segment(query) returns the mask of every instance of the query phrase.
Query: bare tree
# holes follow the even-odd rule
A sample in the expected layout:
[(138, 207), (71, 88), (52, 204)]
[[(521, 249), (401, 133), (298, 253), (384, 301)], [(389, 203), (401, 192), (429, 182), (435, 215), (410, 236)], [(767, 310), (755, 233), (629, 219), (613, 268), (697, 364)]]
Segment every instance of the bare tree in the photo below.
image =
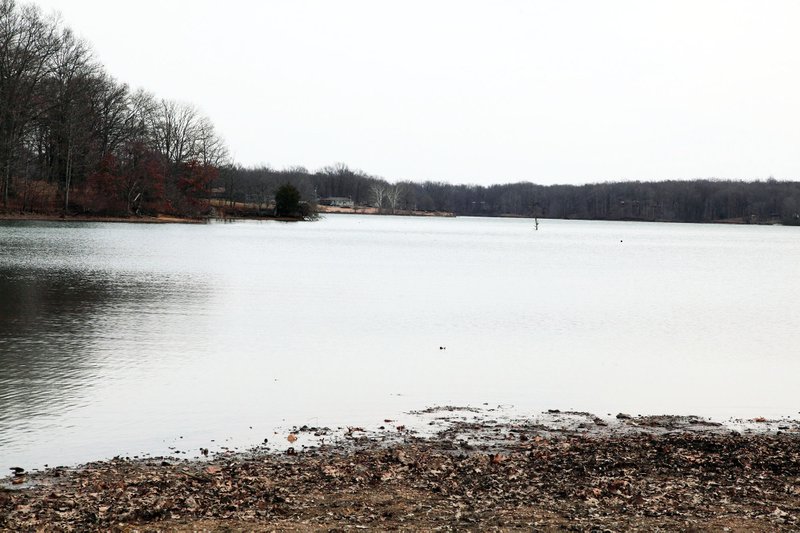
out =
[(328, 166), (322, 168), (321, 172), (330, 176), (344, 176), (352, 174), (352, 172), (346, 164), (341, 162), (338, 162)]
[(197, 136), (196, 141), (196, 150), (199, 161), (206, 166), (213, 166), (218, 167), (229, 163), (229, 152), (224, 142), (216, 133), (213, 123), (206, 117), (201, 117), (198, 123), (196, 131)]
[(386, 186), (382, 182), (378, 182), (371, 185), (370, 190), (373, 200), (374, 206), (378, 208), (378, 212), (382, 211), (387, 192)]
[(95, 121), (99, 144), (99, 155), (101, 159), (118, 151), (125, 143), (130, 141), (135, 127), (137, 110), (133, 103), (127, 84), (121, 84), (106, 74), (101, 74), (95, 81), (96, 88), (93, 95), (92, 106), (92, 115)]
[(63, 187), (64, 209), (65, 214), (69, 209), (70, 191), (79, 151), (85, 149), (92, 135), (89, 109), (94, 80), (98, 74), (98, 66), (95, 62), (88, 44), (68, 29), (63, 29), (59, 37), (60, 44), (52, 60), (50, 89), (53, 105), (50, 111), (50, 125), (55, 145), (56, 169)]
[(151, 128), (158, 151), (164, 155), (171, 164), (176, 165), (188, 162), (197, 156), (196, 150), (201, 118), (197, 110), (193, 105), (180, 103), (164, 99), (158, 102), (154, 114), (151, 118)]
[(7, 207), (11, 183), (11, 176), (17, 155), (21, 152), (20, 144), (28, 126), (41, 110), (40, 106), (35, 105), (49, 69), (51, 59), (59, 48), (56, 21), (44, 18), (38, 8), (27, 4), (19, 9), (14, 0), (0, 0), (0, 162), (3, 205)]
[(118, 82), (106, 73), (93, 55), (89, 46), (56, 18), (43, 16), (38, 8), (11, 0), (0, 0), (0, 195), (2, 208), (8, 209), (13, 199), (22, 210), (33, 204), (52, 211), (59, 198), (65, 212), (75, 204), (85, 211), (135, 212), (144, 201), (150, 211), (165, 209), (182, 214), (199, 212), (220, 167), (228, 164), (230, 154), (211, 122), (190, 105), (155, 98), (141, 90), (132, 94), (127, 85)]
[(386, 193), (386, 197), (392, 214), (394, 214), (404, 193), (404, 187), (400, 184), (395, 184), (395, 185), (388, 187)]

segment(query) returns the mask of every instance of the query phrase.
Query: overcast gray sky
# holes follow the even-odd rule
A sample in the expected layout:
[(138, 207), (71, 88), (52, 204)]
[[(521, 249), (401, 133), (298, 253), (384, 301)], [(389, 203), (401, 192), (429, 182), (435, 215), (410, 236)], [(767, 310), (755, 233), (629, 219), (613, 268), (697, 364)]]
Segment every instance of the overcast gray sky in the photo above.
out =
[(792, 0), (521, 1), (231, 0), (37, 0), (46, 11), (59, 10), (67, 24), (92, 43), (99, 58), (116, 78), (161, 96), (194, 103), (214, 121), (238, 162), (246, 165), (267, 164), (277, 168), (300, 164), (312, 170), (339, 161), (391, 180), (428, 179), (482, 184), (526, 180), (542, 183), (579, 183), (610, 180), (715, 177), (800, 179), (800, 2)]

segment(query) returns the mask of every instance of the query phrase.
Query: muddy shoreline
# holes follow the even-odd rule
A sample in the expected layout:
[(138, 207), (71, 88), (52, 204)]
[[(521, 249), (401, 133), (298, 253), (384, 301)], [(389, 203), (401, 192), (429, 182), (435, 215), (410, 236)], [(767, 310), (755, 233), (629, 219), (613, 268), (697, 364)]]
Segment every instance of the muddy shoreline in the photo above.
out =
[(35, 221), (58, 222), (91, 222), (114, 223), (169, 224), (173, 223), (186, 224), (199, 224), (207, 222), (203, 219), (185, 218), (161, 215), (159, 216), (132, 216), (128, 217), (114, 216), (103, 216), (71, 215), (67, 216), (44, 214), (39, 214), (27, 213), (23, 214), (13, 213), (0, 213), (0, 221)]
[(437, 407), (413, 413), (428, 430), (424, 431), (387, 421), (374, 428), (342, 428), (296, 427), (245, 453), (200, 454), (200, 459), (153, 458), (133, 460), (123, 458), (7, 477), (0, 487), (0, 530), (116, 531), (207, 530), (246, 531), (443, 530), (704, 530), (757, 531), (800, 530), (800, 421), (749, 419), (721, 423), (693, 416), (596, 416), (590, 413), (552, 411), (509, 420), (493, 409)]
[(152, 216), (137, 216), (123, 217), (76, 215), (63, 216), (57, 215), (0, 213), (0, 221), (26, 221), (49, 222), (81, 222), (114, 223), (159, 224), (205, 224), (211, 222), (232, 222), (245, 220), (250, 221), (265, 221), (294, 222), (305, 221), (301, 217), (262, 217), (250, 216), (199, 218), (188, 218), (164, 215)]

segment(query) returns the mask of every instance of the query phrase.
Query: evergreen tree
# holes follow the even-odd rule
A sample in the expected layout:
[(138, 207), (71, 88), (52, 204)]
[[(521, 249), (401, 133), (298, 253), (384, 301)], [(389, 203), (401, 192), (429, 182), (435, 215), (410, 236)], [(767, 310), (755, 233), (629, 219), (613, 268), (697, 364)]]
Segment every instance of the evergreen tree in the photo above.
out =
[(275, 208), (276, 216), (283, 217), (293, 217), (302, 216), (300, 202), (301, 195), (297, 188), (290, 184), (286, 183), (278, 188), (275, 195)]

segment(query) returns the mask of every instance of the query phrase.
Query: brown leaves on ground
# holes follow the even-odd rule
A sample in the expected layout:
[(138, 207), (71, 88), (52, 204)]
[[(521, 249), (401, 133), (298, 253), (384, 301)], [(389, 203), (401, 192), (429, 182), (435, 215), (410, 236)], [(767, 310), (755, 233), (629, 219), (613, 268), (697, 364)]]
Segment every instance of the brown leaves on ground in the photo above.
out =
[[(515, 428), (520, 438), (499, 442), (476, 442), (469, 453), (447, 438), (428, 440), (413, 439), (386, 447), (374, 442), (357, 447), (298, 452), (296, 456), (260, 455), (208, 462), (167, 464), (116, 460), (64, 471), (59, 478), (40, 474), (37, 486), (21, 491), (0, 491), (0, 529), (19, 530), (249, 530), (387, 529), (418, 530), (552, 529), (673, 530), (775, 530), (800, 529), (800, 440), (796, 435), (680, 434), (651, 435), (641, 434), (594, 436), (571, 435), (543, 438), (532, 431), (524, 435)], [(501, 428), (506, 436), (511, 428)]]

